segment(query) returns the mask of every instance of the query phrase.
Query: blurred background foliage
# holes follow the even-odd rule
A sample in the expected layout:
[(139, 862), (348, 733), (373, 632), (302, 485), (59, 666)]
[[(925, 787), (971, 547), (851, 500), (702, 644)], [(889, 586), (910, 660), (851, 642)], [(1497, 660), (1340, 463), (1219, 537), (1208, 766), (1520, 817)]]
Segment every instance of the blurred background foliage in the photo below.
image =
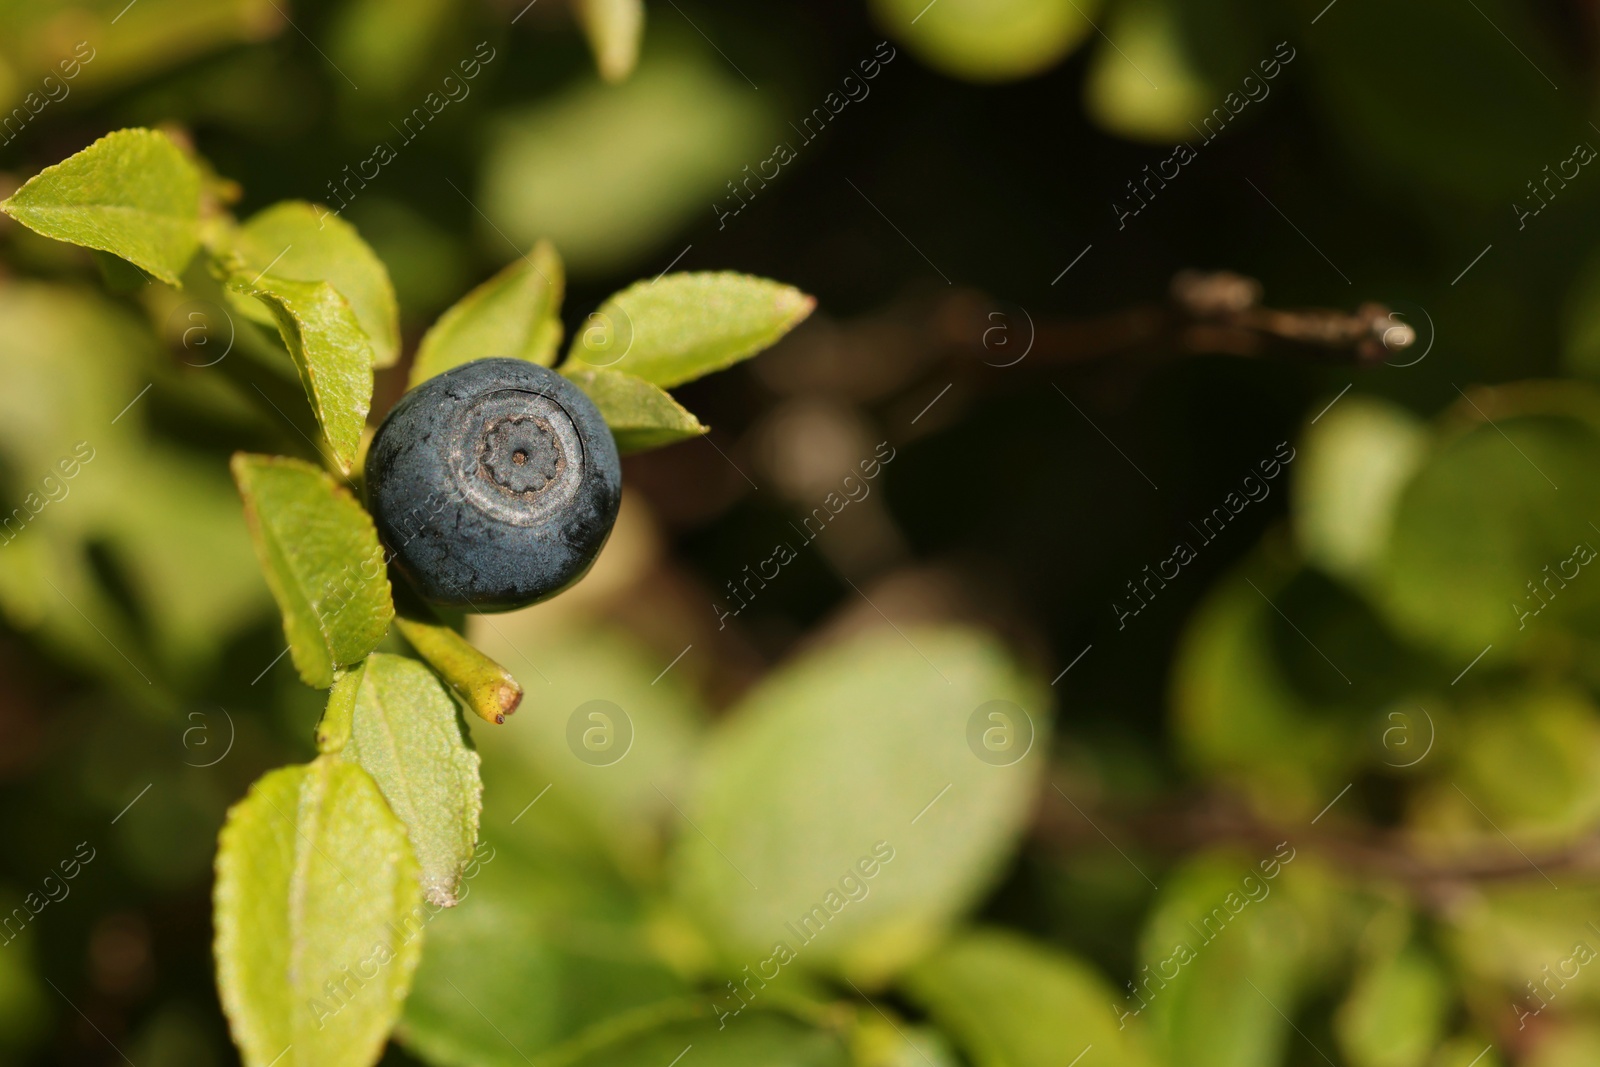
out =
[[(436, 920), (390, 1063), (515, 1064), (613, 1020), (613, 1043), (589, 1062), (665, 1064), (687, 1043), (729, 1063), (1064, 1064), (1086, 1044), (1116, 1063), (1394, 1067), (1593, 1064), (1600, 1052), (1600, 892), (1595, 846), (1600, 813), (1600, 578), (1590, 572), (1600, 527), (1600, 176), (1592, 175), (1598, 25), (1590, 4), (1355, 0), (844, 0), (650, 4), (637, 69), (594, 28), (602, 5), (504, 0), (0, 1), (0, 193), (120, 125), (166, 124), (247, 189), (242, 215), (285, 197), (337, 202), (391, 269), (407, 347), (463, 291), (548, 236), (569, 264), (568, 334), (608, 292), (666, 269), (743, 269), (816, 293), (820, 311), (770, 355), (682, 391), (712, 437), (628, 460), (624, 517), (597, 570), (567, 597), (471, 625), (530, 692), (511, 727), (476, 730), (488, 788), (483, 837), (496, 849), (464, 906)], [(233, 1060), (210, 976), (209, 863), (225, 808), (266, 768), (309, 758), (320, 699), (295, 680), (224, 469), (233, 448), (309, 453), (292, 422), (215, 371), (233, 331), (182, 296), (0, 220), (0, 488), (18, 529), (1, 534), (0, 906), (17, 907), (84, 841), (96, 856), (0, 953), (0, 1061), (203, 1065)], [(1419, 332), (1413, 352), (1376, 367), (1167, 354), (1082, 361), (1058, 323), (1157, 298), (1188, 267), (1243, 271), (1279, 306), (1387, 303)], [(851, 833), (923, 803), (899, 768), (949, 761), (954, 824), (895, 843), (924, 894), (877, 899), (902, 922), (843, 935), (717, 1045), (705, 1014), (672, 1014), (693, 989), (715, 991), (870, 842)], [(1023, 703), (1039, 726), (1039, 793), (1000, 789), (963, 747), (904, 730), (927, 707), (954, 723), (997, 696)], [(724, 628), (727, 592), (885, 440), (897, 451), (878, 481)], [(572, 709), (601, 697), (629, 711), (636, 747), (604, 769), (573, 760), (564, 731)], [(706, 846), (713, 837), (758, 863), (771, 893), (757, 908)], [(399, 125), (474, 54), (482, 69), (410, 139)], [(342, 185), (382, 141), (395, 149), (376, 179)], [(1249, 901), (1211, 945), (1206, 918), (1242, 892)], [(379, 374), (379, 412), (404, 390), (405, 364)], [(1193, 151), (1174, 179), (1148, 180), (1181, 140)]]

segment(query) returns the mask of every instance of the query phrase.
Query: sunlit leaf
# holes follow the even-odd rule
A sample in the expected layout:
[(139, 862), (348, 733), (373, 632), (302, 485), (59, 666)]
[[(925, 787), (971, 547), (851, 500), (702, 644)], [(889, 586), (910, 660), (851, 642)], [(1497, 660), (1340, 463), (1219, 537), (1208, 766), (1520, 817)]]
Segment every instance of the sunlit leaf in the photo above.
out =
[(1316, 861), (1287, 841), (1248, 853), (1203, 855), (1163, 875), (1161, 892), (1141, 939), (1140, 964), (1114, 1010), (1131, 1025), (1143, 1025), (1166, 1060), (1196, 1067), (1274, 1067), (1284, 1061), (1291, 1042), (1305, 1045), (1290, 1023), (1309, 984), (1332, 960), (1338, 945), (1349, 941), (1349, 927), (1338, 922), (1345, 910)]
[(165, 134), (145, 129), (127, 129), (111, 133), (59, 164), (44, 169), (0, 206), (1, 210), (44, 236), (108, 252), (126, 259), (173, 286), (199, 246), (200, 172)]
[[(462, 881), (460, 906), (435, 916), (428, 927), (426, 950), (400, 1028), (400, 1039), (411, 1051), (445, 1067), (527, 1067), (523, 1056), (539, 1058), (553, 1046), (620, 1014), (688, 993), (687, 987), (651, 951), (642, 905), (614, 874), (542, 855), (528, 855), (502, 838), (487, 837)], [(537, 807), (516, 826), (539, 815)]]
[(1435, 957), (1415, 944), (1407, 944), (1366, 963), (1335, 1019), (1340, 1045), (1352, 1067), (1421, 1067), (1429, 1062), (1445, 1026), (1450, 1002), (1448, 981)]
[(1378, 400), (1352, 396), (1339, 402), (1306, 431), (1291, 484), (1296, 537), (1308, 559), (1332, 574), (1359, 584), (1367, 579), (1387, 544), (1394, 513), (1401, 491), (1425, 456), (1429, 438), (1423, 424), (1402, 409)]
[(1432, 781), (1414, 804), (1413, 824), (1434, 839), (1480, 840), (1492, 848), (1501, 831), (1515, 836), (1522, 848), (1561, 846), (1600, 821), (1600, 726), (1594, 702), (1578, 690), (1546, 684), (1480, 697), (1466, 704), (1452, 719), (1453, 739), (1445, 756), (1453, 764), (1447, 781)]
[(1565, 629), (1600, 630), (1600, 584), (1585, 569), (1600, 547), (1600, 532), (1587, 502), (1600, 495), (1600, 433), (1586, 421), (1562, 415), (1500, 415), (1438, 444), (1401, 495), (1394, 516), (1390, 542), (1375, 571), (1378, 600), (1403, 631), (1467, 661), (1495, 644), (1491, 657), (1500, 658), (1521, 641)]
[(460, 0), (358, 0), (338, 6), (332, 13), (333, 28), (327, 49), (351, 83), (340, 81), (338, 88), (348, 88), (352, 82), (359, 99), (371, 93), (381, 99), (393, 96), (417, 81), (420, 73), (437, 67), (431, 61), (463, 31)]
[(372, 521), (360, 504), (325, 472), (296, 459), (236, 454), (232, 461), (233, 476), (244, 499), (247, 521), (267, 583), (283, 615), (284, 630), (295, 666), (307, 684), (320, 688), (331, 686), (336, 668), (360, 663), (386, 634), (393, 610), (384, 558)]
[(580, 364), (567, 364), (562, 372), (581, 388), (595, 404), (605, 419), (622, 454), (649, 450), (707, 433), (708, 429), (662, 389), (630, 374), (614, 371), (587, 369)]
[(447, 907), (457, 903), (461, 879), (477, 843), (482, 794), (478, 754), (468, 745), (457, 704), (431, 671), (420, 662), (401, 656), (376, 653), (336, 683), (329, 699), (330, 731), (348, 737), (336, 750), (370, 772), (396, 816), (403, 822), (419, 867), (422, 888), (430, 902)]
[(777, 1010), (754, 1009), (733, 1019), (718, 1018), (714, 1008), (668, 1005), (657, 1011), (647, 1009), (581, 1036), (555, 1050), (556, 1061), (567, 1067), (653, 1067), (693, 1048), (706, 1067), (850, 1067), (854, 1062), (840, 1032), (811, 1026)]
[(1504, 991), (1495, 1020), (1511, 1029), (1534, 1029), (1559, 1014), (1593, 1012), (1600, 1003), (1600, 987), (1588, 981), (1600, 952), (1600, 936), (1589, 926), (1600, 904), (1600, 891), (1591, 880), (1562, 874), (1549, 882), (1530, 866), (1526, 878), (1484, 886), (1454, 912), (1443, 931), (1459, 978), (1472, 983), (1485, 983)]
[(1131, 1067), (1153, 1067), (1138, 1027), (1121, 1027), (1109, 1007), (1120, 999), (1105, 980), (1086, 964), (1009, 933), (986, 929), (962, 934), (916, 965), (900, 980), (910, 996), (959, 1042), (977, 1067), (1054, 1067), (1091, 1048), (1108, 1062)]
[(587, 318), (572, 342), (564, 370), (609, 369), (624, 372), (665, 388), (696, 379), (761, 352), (806, 318), (815, 306), (815, 299), (792, 287), (760, 278), (724, 272), (668, 274), (652, 281), (640, 282), (612, 296)]
[(400, 1010), (421, 950), (422, 904), (416, 866), (403, 828), (364, 769), (333, 756), (322, 756), (310, 764), (269, 772), (231, 812), (220, 837), (214, 898), (218, 986), (235, 1041), (249, 1067), (326, 1067), (329, 1063), (362, 1067), (376, 1062)]
[(930, 946), (953, 918), (976, 900), (1014, 847), (1035, 795), (1049, 729), (1049, 698), (992, 637), (966, 629), (879, 629), (801, 659), (767, 679), (734, 711), (706, 753), (674, 854), (677, 894), (734, 958), (768, 958), (777, 938), (799, 956), (794, 965), (805, 969), (838, 968), (870, 980), (887, 975)]
[(926, 62), (950, 75), (981, 82), (1013, 80), (1038, 73), (1056, 64), (1093, 31), (1089, 20), (1099, 14), (1100, 3), (1094, 0), (1034, 0), (939, 0), (931, 4), (923, 0), (875, 0), (873, 5), (880, 21), (904, 44)]
[(229, 280), (230, 292), (259, 299), (271, 312), (286, 347), (294, 358), (301, 380), (336, 460), (347, 473), (353, 467), (374, 388), (372, 344), (347, 300), (327, 282), (298, 282), (263, 273), (253, 278), (240, 274)]
[(324, 207), (300, 201), (283, 201), (260, 211), (238, 228), (231, 250), (239, 259), (234, 272), (252, 277), (265, 273), (272, 278), (311, 283), (326, 282), (345, 299), (371, 344), (374, 367), (390, 367), (399, 357), (399, 314), (394, 289), (385, 266), (350, 223)]
[(540, 609), (475, 619), (469, 633), (474, 643), (511, 668), (528, 694), (527, 705), (505, 728), (470, 720), (482, 743), (484, 775), (490, 795), (512, 796), (517, 812), (538, 798), (514, 826), (520, 832), (548, 813), (562, 824), (581, 828), (584, 846), (606, 856), (623, 869), (643, 875), (660, 861), (662, 827), (681, 791), (705, 714), (685, 682), (683, 666), (662, 676), (663, 662), (635, 638), (595, 626), (567, 627), (529, 639), (518, 626), (537, 618)]
[[(1103, 41), (1094, 49), (1085, 90), (1085, 108), (1107, 130), (1127, 138), (1167, 145), (1182, 141), (1194, 146), (1205, 138), (1198, 124), (1213, 106), (1223, 107), (1229, 120), (1233, 116), (1224, 103), (1226, 92), (1209, 85), (1188, 53), (1180, 28), (1178, 5), (1166, 0), (1127, 0), (1116, 5), (1105, 28), (1112, 47)], [(1245, 98), (1236, 92), (1228, 102), (1242, 110)]]
[(615, 82), (626, 79), (636, 65), (644, 26), (645, 10), (642, 0), (582, 0), (578, 5), (578, 14), (595, 56), (598, 69), (605, 80)]
[(413, 387), (433, 376), (464, 363), (483, 358), (517, 357), (545, 366), (553, 364), (561, 335), (560, 308), (564, 285), (563, 267), (559, 256), (550, 242), (540, 241), (528, 256), (518, 259), (466, 295), (441, 315), (421, 340), (408, 384)]
[(493, 128), (483, 164), (483, 196), (476, 199), (495, 226), (484, 226), (484, 243), (495, 256), (506, 255), (508, 238), (521, 250), (546, 237), (560, 249), (572, 275), (594, 276), (627, 266), (648, 252), (664, 251), (657, 272), (684, 247), (667, 240), (690, 221), (716, 219), (715, 203), (732, 195), (725, 186), (746, 166), (770, 156), (780, 124), (770, 112), (766, 93), (755, 92), (717, 53), (694, 38), (697, 49), (664, 52), (648, 48), (638, 70), (618, 85), (584, 84), (505, 114)]
[[(1242, 568), (1215, 587), (1189, 621), (1176, 658), (1172, 688), (1174, 731), (1185, 760), (1198, 770), (1225, 781), (1256, 799), (1264, 811), (1316, 813), (1329, 786), (1349, 767), (1361, 749), (1361, 738), (1352, 735), (1347, 716), (1318, 716), (1316, 706), (1296, 689), (1274, 652), (1273, 633), (1284, 624), (1271, 602), (1281, 599), (1292, 575), (1268, 558)], [(1318, 657), (1334, 685), (1341, 679)]]

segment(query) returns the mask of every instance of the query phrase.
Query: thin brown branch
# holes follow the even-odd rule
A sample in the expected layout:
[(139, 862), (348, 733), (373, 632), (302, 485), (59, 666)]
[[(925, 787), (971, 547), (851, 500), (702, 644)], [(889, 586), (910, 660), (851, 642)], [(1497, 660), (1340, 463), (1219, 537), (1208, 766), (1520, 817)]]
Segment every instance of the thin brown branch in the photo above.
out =
[(1212, 847), (1231, 846), (1268, 853), (1281, 841), (1323, 859), (1339, 871), (1401, 886), (1426, 903), (1445, 903), (1473, 885), (1501, 881), (1546, 879), (1559, 884), (1560, 877), (1600, 875), (1600, 833), (1592, 833), (1558, 846), (1517, 845), (1507, 839), (1463, 853), (1429, 849), (1405, 831), (1355, 827), (1332, 816), (1317, 820), (1323, 825), (1265, 820), (1237, 798), (1212, 793), (1136, 812), (1119, 812), (1091, 806), (1084, 797), (1069, 801), (1055, 788), (1047, 786), (1034, 829), (1035, 840), (1048, 848), (1069, 854), (1104, 847), (1108, 838), (1119, 847), (1174, 860)]
[[(1249, 357), (1275, 356), (1372, 365), (1394, 357), (1417, 342), (1413, 327), (1391, 317), (1390, 309), (1378, 303), (1365, 303), (1350, 312), (1332, 309), (1278, 309), (1262, 306), (1262, 285), (1253, 279), (1229, 272), (1184, 271), (1173, 277), (1167, 302), (1143, 304), (1089, 319), (1042, 319), (1037, 322), (1035, 342), (1030, 356), (1038, 363), (1054, 365), (1127, 355), (1175, 356), (1216, 354)], [(946, 341), (956, 348), (971, 349), (993, 324), (994, 311), (967, 296), (964, 315), (955, 307), (946, 319)]]
[(905, 298), (869, 315), (836, 321), (820, 313), (755, 365), (767, 385), (784, 394), (830, 395), (855, 402), (884, 400), (936, 379), (961, 382), (960, 393), (994, 386), (994, 368), (1051, 369), (1103, 360), (1151, 361), (1198, 355), (1234, 355), (1372, 366), (1391, 359), (1417, 343), (1415, 330), (1379, 303), (1365, 303), (1350, 311), (1330, 309), (1282, 309), (1265, 306), (1259, 282), (1234, 273), (1183, 271), (1173, 278), (1165, 301), (1145, 303), (1087, 318), (1051, 316), (966, 288)]

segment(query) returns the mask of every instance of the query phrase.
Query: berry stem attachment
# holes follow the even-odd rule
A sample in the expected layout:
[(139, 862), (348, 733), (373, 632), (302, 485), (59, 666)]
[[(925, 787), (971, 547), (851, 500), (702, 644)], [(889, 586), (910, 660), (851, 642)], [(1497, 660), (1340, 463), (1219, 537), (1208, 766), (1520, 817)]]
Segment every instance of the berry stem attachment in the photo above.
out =
[(478, 650), (454, 630), (435, 619), (422, 619), (418, 610), (396, 615), (395, 623), (401, 634), (467, 706), (483, 720), (502, 725), (506, 717), (514, 712), (523, 698), (523, 689), (509, 671)]

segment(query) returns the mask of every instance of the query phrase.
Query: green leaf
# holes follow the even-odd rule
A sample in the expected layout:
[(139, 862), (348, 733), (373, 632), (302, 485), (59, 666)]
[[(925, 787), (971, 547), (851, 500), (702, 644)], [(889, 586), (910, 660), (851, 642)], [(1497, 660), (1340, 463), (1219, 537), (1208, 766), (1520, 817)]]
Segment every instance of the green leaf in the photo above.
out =
[[(388, 0), (353, 0), (330, 12), (329, 38), (325, 43), (332, 64), (349, 76), (349, 84), (341, 78), (337, 88), (342, 90), (352, 83), (360, 86), (359, 96), (349, 99), (350, 104), (370, 94), (384, 102), (409, 88), (414, 89), (436, 68), (443, 57), (460, 47), (464, 29), (459, 20), (460, 0), (408, 0), (398, 4)], [(474, 69), (461, 60), (461, 70)]]
[(553, 1051), (550, 1062), (558, 1067), (661, 1067), (693, 1047), (699, 1067), (849, 1067), (853, 1062), (841, 1034), (811, 1025), (774, 1010), (754, 1009), (735, 1018), (715, 1019), (713, 1008), (694, 1004), (676, 1004), (643, 1010), (600, 1025)]
[(724, 368), (768, 348), (811, 313), (816, 300), (790, 286), (760, 278), (728, 272), (667, 274), (651, 282), (640, 282), (610, 297), (597, 311), (590, 314), (569, 349), (568, 367), (572, 369), (609, 369), (626, 372), (667, 389)]
[(872, 6), (880, 23), (924, 61), (948, 74), (976, 82), (1006, 81), (1039, 73), (1060, 61), (1094, 30), (1090, 21), (1100, 8), (1098, 0), (965, 0), (942, 0), (930, 6), (923, 0), (874, 0)]
[(529, 255), (510, 264), (445, 311), (422, 338), (408, 383), (408, 388), (463, 363), (490, 357), (522, 358), (546, 367), (553, 364), (561, 335), (560, 308), (564, 286), (563, 265), (555, 249), (548, 241), (540, 241)]
[[(156, 346), (148, 321), (98, 294), (94, 287), (17, 282), (0, 285), (0, 322), (5, 322), (5, 343), (0, 345), (0, 454), (15, 477), (2, 516), (13, 521), (0, 534), (0, 609), (8, 625), (64, 661), (98, 671), (133, 701), (152, 696), (165, 680), (179, 685), (213, 669), (213, 658), (268, 606), (232, 483), (203, 452), (147, 437), (147, 420), (157, 409), (180, 421), (195, 401), (185, 386), (215, 379), (160, 373), (173, 357)], [(125, 577), (120, 604), (102, 580), (108, 560)], [(13, 508), (38, 511), (20, 533)], [(200, 401), (221, 420), (239, 409)], [(179, 303), (184, 298), (162, 285), (150, 289)], [(154, 381), (149, 393), (128, 407)]]
[(1347, 773), (1364, 748), (1365, 737), (1353, 737), (1348, 716), (1317, 715), (1317, 708), (1297, 690), (1274, 654), (1273, 634), (1284, 624), (1269, 601), (1280, 602), (1294, 575), (1265, 552), (1247, 562), (1213, 588), (1189, 620), (1176, 657), (1173, 678), (1173, 728), (1180, 752), (1191, 767), (1252, 797), (1262, 811), (1315, 814), (1337, 777)]
[(127, 129), (110, 133), (61, 163), (45, 169), (22, 186), (0, 209), (36, 232), (52, 238), (118, 255), (170, 285), (178, 285), (180, 276), (199, 246), (200, 171), (165, 134), (145, 129)]
[[(800, 660), (770, 677), (731, 716), (705, 755), (672, 858), (677, 895), (734, 960), (770, 957), (777, 938), (798, 955), (795, 967), (839, 970), (872, 982), (892, 973), (935, 943), (948, 924), (979, 898), (1007, 859), (1027, 820), (1048, 746), (1049, 692), (1015, 663), (993, 636), (954, 627), (871, 631)], [(991, 751), (981, 741), (993, 730), (1007, 731)]]
[(1477, 394), (1473, 400), (1493, 421), (1492, 425), (1466, 404), (1462, 413), (1477, 425), (1440, 443), (1405, 487), (1395, 512), (1389, 545), (1375, 568), (1376, 597), (1402, 632), (1466, 661), (1495, 645), (1491, 659), (1507, 655), (1516, 644), (1553, 637), (1568, 629), (1600, 633), (1600, 587), (1584, 562), (1600, 545), (1600, 531), (1589, 503), (1600, 496), (1600, 436), (1591, 420), (1562, 415), (1497, 411), (1492, 394)]
[(1429, 1061), (1442, 1035), (1451, 1004), (1449, 985), (1434, 956), (1412, 943), (1368, 962), (1359, 974), (1350, 994), (1334, 1019), (1341, 1049), (1353, 1067), (1424, 1067)]
[[(1593, 1014), (1600, 1005), (1600, 983), (1590, 982), (1600, 941), (1591, 925), (1600, 909), (1600, 885), (1576, 873), (1560, 878), (1558, 889), (1530, 868), (1524, 880), (1483, 884), (1454, 911), (1444, 931), (1450, 954), (1469, 988), (1487, 986), (1505, 989), (1504, 1018), (1514, 1024), (1523, 1015), (1537, 1014), (1538, 1019), (1525, 1019), (1528, 1029), (1545, 1023), (1558, 1013)], [(1549, 976), (1569, 975), (1564, 988)], [(1582, 979), (1570, 980), (1576, 971)]]
[(389, 367), (398, 360), (400, 349), (399, 309), (387, 268), (350, 223), (323, 207), (300, 201), (284, 201), (260, 211), (237, 229), (231, 250), (238, 260), (231, 264), (234, 273), (254, 277), (268, 271), (271, 278), (310, 283), (327, 282), (344, 298), (370, 341), (374, 367)]
[(1114, 48), (1100, 42), (1090, 60), (1084, 96), (1085, 108), (1101, 126), (1122, 137), (1167, 146), (1190, 139), (1209, 109), (1227, 94), (1206, 82), (1182, 35), (1181, 3), (1170, 0), (1133, 0), (1115, 5), (1106, 28), (1107, 39), (1118, 42)]
[(1112, 1012), (1132, 1026), (1144, 1026), (1168, 1062), (1193, 1067), (1273, 1067), (1284, 1062), (1289, 1044), (1303, 1042), (1289, 1024), (1308, 985), (1335, 964), (1337, 946), (1353, 941), (1354, 927), (1347, 904), (1315, 861), (1286, 842), (1251, 854), (1206, 853), (1163, 875), (1160, 893), (1140, 941), (1141, 966), (1131, 977), (1137, 988), (1121, 993)]
[(859, 1008), (849, 1037), (855, 1064), (873, 1067), (963, 1067), (967, 1062), (956, 1052), (946, 1034), (927, 1026), (920, 1026), (904, 1021), (895, 1022), (890, 1016), (871, 1010), (877, 1006)]
[(658, 1067), (692, 1046), (698, 1055), (697, 1067), (850, 1067), (851, 1059), (839, 1034), (804, 1024), (774, 1011), (758, 1011), (724, 1026), (711, 1021), (675, 1022), (618, 1038), (602, 1029), (587, 1044), (574, 1041), (571, 1053), (556, 1060), (565, 1067)]
[(267, 583), (283, 615), (285, 633), (295, 665), (305, 683), (323, 689), (333, 684), (335, 669), (362, 662), (384, 636), (394, 613), (383, 553), (371, 518), (354, 498), (324, 471), (299, 460), (237, 453), (230, 464), (245, 505), (246, 518)]
[(531, 705), (509, 729), (471, 721), (474, 730), (493, 731), (484, 744), (484, 775), (490, 795), (514, 797), (517, 810), (550, 788), (511, 828), (517, 833), (536, 827), (543, 816), (572, 829), (582, 851), (600, 852), (618, 867), (643, 878), (654, 877), (663, 849), (662, 839), (672, 802), (687, 775), (705, 714), (679, 669), (662, 676), (659, 655), (630, 635), (596, 626), (558, 622), (551, 630), (537, 627), (549, 614), (534, 610), (473, 619), (469, 633), (475, 645), (516, 669)]
[(476, 846), (482, 799), (479, 758), (466, 739), (456, 702), (426, 665), (405, 657), (373, 652), (363, 664), (339, 680), (329, 698), (330, 729), (319, 729), (319, 741), (327, 752), (341, 735), (348, 736), (338, 751), (370, 772), (397, 817), (404, 823), (419, 867), (422, 889), (430, 902), (447, 908), (456, 905), (462, 876)]
[(605, 418), (620, 451), (623, 455), (657, 448), (706, 433), (709, 429), (662, 389), (630, 374), (614, 371), (576, 367), (569, 363), (561, 371), (587, 394)]
[(494, 249), (504, 248), (506, 236), (521, 249), (544, 237), (560, 248), (571, 276), (601, 277), (635, 268), (643, 256), (656, 252), (664, 265), (684, 247), (671, 242), (688, 227), (709, 222), (740, 207), (726, 183), (741, 175), (741, 168), (752, 164), (752, 175), (774, 151), (774, 141), (785, 129), (766, 93), (757, 93), (710, 47), (694, 36), (668, 40), (658, 34), (647, 48), (637, 71), (623, 84), (581, 83), (532, 104), (502, 112), (490, 131), (479, 202), (495, 227), (483, 226), (483, 239)]
[(326, 281), (304, 282), (263, 274), (252, 279), (240, 274), (229, 279), (228, 291), (260, 299), (270, 310), (286, 347), (292, 356), (323, 432), (341, 469), (348, 473), (355, 463), (374, 388), (372, 344), (347, 300)]
[(976, 1067), (1058, 1067), (1091, 1045), (1106, 1062), (1129, 1067), (1147, 1067), (1154, 1064), (1136, 1028), (1119, 1028), (1111, 1007), (1120, 999), (1101, 976), (1085, 963), (997, 929), (962, 933), (908, 971), (901, 981), (909, 996), (963, 1047)]
[(400, 1010), (421, 950), (420, 932), (424, 914), (416, 868), (403, 827), (391, 812), (371, 777), (358, 766), (326, 754), (310, 764), (270, 771), (230, 811), (219, 840), (214, 897), (218, 986), (233, 1036), (248, 1067), (324, 1067), (331, 1064), (364, 1067), (377, 1061)]
[[(467, 871), (458, 907), (437, 915), (429, 925), (425, 953), (397, 1036), (407, 1048), (432, 1063), (454, 1067), (526, 1067), (525, 1055), (543, 1064), (546, 1051), (610, 1017), (689, 993), (687, 986), (651, 951), (643, 905), (615, 874), (516, 847), (500, 836), (486, 842)], [(518, 831), (539, 814), (548, 797), (509, 830)]]
[[(1492, 1046), (1491, 1042), (1473, 1029), (1464, 1033), (1456, 1035), (1441, 1043), (1434, 1057), (1434, 1067), (1506, 1067), (1506, 1062)], [(1579, 1065), (1600, 1061), (1600, 1047), (1594, 1052), (1578, 1060)], [(1558, 1067), (1550, 1062), (1528, 1063), (1525, 1067)]]
[(608, 82), (618, 82), (626, 79), (636, 65), (643, 31), (645, 12), (642, 0), (580, 0), (577, 11), (595, 58), (601, 76)]
[(1292, 505), (1296, 538), (1309, 560), (1329, 573), (1358, 585), (1365, 583), (1386, 547), (1400, 494), (1426, 455), (1428, 440), (1426, 428), (1405, 410), (1381, 400), (1352, 395), (1324, 415), (1306, 430), (1292, 484)]
[(1497, 691), (1465, 703), (1451, 723), (1453, 739), (1445, 756), (1453, 763), (1448, 784), (1437, 782), (1431, 802), (1416, 805), (1420, 813), (1426, 812), (1443, 836), (1461, 836), (1470, 827), (1482, 834), (1484, 847), (1492, 848), (1501, 831), (1514, 836), (1522, 849), (1564, 847), (1600, 819), (1600, 721), (1595, 704), (1581, 689), (1547, 683)]

